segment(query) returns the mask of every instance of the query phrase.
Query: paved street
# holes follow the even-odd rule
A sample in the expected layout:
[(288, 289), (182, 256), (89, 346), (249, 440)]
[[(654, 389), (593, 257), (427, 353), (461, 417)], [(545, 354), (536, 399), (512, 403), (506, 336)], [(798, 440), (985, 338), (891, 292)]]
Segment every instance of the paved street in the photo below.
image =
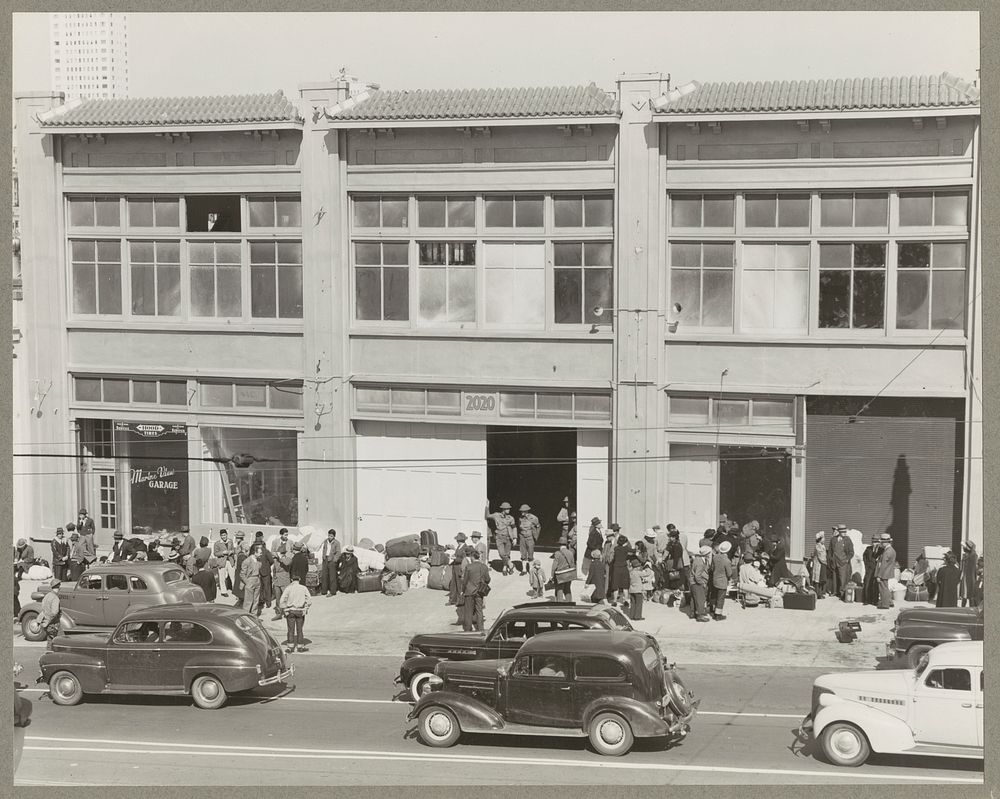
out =
[[(838, 769), (798, 750), (795, 730), (808, 705), (812, 681), (823, 669), (680, 665), (684, 678), (703, 702), (690, 736), (668, 751), (660, 743), (640, 742), (629, 756), (617, 759), (602, 758), (589, 750), (581, 739), (466, 737), (452, 750), (432, 750), (416, 741), (414, 723), (406, 720), (409, 704), (395, 699), (392, 681), (399, 664), (399, 657), (292, 655), (297, 670), (290, 691), (260, 690), (218, 711), (200, 711), (185, 698), (92, 698), (73, 708), (56, 707), (37, 687), (27, 694), (36, 704), (16, 784), (93, 785), (278, 785), (423, 784), (587, 784), (912, 783), (937, 782), (976, 783), (983, 780), (982, 762), (876, 757), (861, 769)], [(15, 646), (15, 659), (25, 665), (24, 682), (34, 679), (39, 648)]]

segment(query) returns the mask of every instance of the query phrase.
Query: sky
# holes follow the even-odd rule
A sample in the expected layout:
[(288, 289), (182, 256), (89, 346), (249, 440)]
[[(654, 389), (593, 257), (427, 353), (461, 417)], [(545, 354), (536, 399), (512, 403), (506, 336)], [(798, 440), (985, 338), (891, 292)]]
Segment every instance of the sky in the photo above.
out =
[[(946, 70), (971, 81), (977, 79), (980, 53), (978, 12), (673, 12), (433, 13), (178, 13), (129, 15), (131, 95), (198, 95), (269, 92), (281, 89), (294, 98), (300, 83), (325, 81), (344, 67), (359, 78), (392, 89), (581, 85), (593, 82), (610, 91), (621, 73), (657, 72), (670, 75), (674, 86), (690, 81), (794, 79), (938, 74)], [(13, 14), (13, 89), (17, 91), (49, 90), (47, 13)]]

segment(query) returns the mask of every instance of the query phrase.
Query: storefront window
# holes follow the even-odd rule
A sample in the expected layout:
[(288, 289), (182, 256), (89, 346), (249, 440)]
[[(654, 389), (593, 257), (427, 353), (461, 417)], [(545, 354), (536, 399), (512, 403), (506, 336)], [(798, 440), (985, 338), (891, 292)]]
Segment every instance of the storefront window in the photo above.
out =
[[(201, 435), (210, 456), (219, 460), (215, 470), (205, 471), (203, 488), (206, 498), (205, 521), (211, 523), (239, 523), (294, 526), (298, 524), (297, 441), (298, 435), (295, 431), (251, 428), (201, 427)], [(255, 460), (248, 468), (237, 468), (230, 463), (233, 455), (251, 455)]]
[(189, 524), (188, 485), (187, 433), (184, 425), (149, 422), (145, 423), (115, 422), (116, 434), (122, 442), (129, 461), (131, 528), (141, 528), (149, 532), (178, 532), (181, 525)]

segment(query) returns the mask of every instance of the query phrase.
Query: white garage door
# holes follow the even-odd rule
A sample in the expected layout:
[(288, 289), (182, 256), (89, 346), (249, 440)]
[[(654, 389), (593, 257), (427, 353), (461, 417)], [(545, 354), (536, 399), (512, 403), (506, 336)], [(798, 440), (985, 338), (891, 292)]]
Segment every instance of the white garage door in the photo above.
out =
[(711, 446), (672, 444), (669, 449), (667, 518), (682, 532), (700, 533), (709, 528), (715, 528), (717, 521), (718, 485), (718, 448)]
[(392, 537), (434, 528), (441, 543), (451, 540), (458, 531), (485, 530), (484, 513), (486, 502), (486, 427), (421, 423), (370, 422), (356, 422), (358, 536), (381, 544)]

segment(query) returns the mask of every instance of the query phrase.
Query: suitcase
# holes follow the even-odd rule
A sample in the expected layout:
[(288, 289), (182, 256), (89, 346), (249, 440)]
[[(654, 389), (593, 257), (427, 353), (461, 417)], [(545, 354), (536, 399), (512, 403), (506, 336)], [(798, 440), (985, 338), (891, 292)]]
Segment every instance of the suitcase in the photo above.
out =
[(428, 552), (428, 561), (430, 566), (444, 566), (449, 564), (450, 558), (446, 550), (441, 546), (436, 545)]
[(436, 531), (428, 529), (420, 532), (420, 555), (426, 555), (432, 549), (438, 545), (438, 540)]
[(416, 534), (412, 534), (391, 539), (385, 543), (385, 554), (387, 558), (404, 557), (419, 557), (420, 553), (420, 535)]
[(377, 571), (373, 571), (358, 575), (357, 581), (357, 589), (358, 593), (369, 592), (381, 592), (382, 588), (382, 573)]
[(911, 583), (907, 587), (905, 597), (905, 601), (914, 601), (925, 602), (929, 601), (929, 593), (927, 587), (924, 585), (916, 585)]
[(394, 557), (386, 559), (385, 568), (390, 571), (405, 575), (411, 574), (419, 569), (420, 563), (419, 559), (415, 557)]
[(409, 586), (408, 581), (406, 576), (402, 574), (393, 574), (388, 572), (383, 575), (382, 586), (383, 593), (392, 596), (396, 596), (404, 594)]
[(429, 571), (427, 582), (427, 587), (431, 589), (442, 590), (449, 590), (451, 575), (450, 567), (442, 565), (440, 566), (433, 566)]
[(783, 603), (783, 608), (788, 609), (815, 610), (816, 604), (816, 595), (793, 592), (789, 592), (782, 595)]

